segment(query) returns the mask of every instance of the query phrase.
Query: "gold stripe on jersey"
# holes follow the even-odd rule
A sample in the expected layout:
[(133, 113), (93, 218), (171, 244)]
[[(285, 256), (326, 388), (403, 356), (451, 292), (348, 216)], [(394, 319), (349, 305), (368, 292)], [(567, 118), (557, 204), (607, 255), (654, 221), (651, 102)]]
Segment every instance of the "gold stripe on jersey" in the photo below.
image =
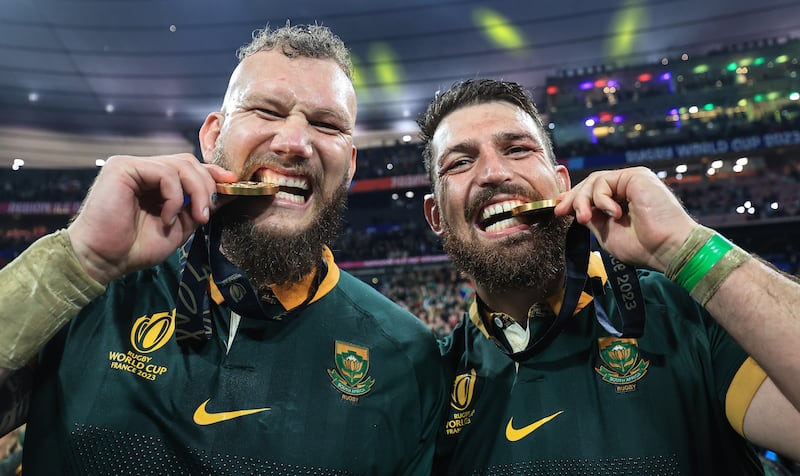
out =
[(728, 388), (725, 400), (725, 406), (726, 416), (735, 431), (744, 437), (743, 426), (746, 413), (755, 394), (767, 376), (763, 369), (749, 356), (740, 367), (734, 376)]
[[(314, 272), (307, 275), (301, 282), (292, 285), (280, 286), (276, 285), (272, 286), (272, 290), (279, 302), (286, 310), (290, 310), (302, 304), (308, 295), (311, 286), (314, 279)], [(332, 290), (339, 281), (340, 271), (334, 260), (331, 250), (325, 245), (323, 251), (323, 256), (328, 268), (327, 273), (310, 303), (312, 303), (320, 299)], [(212, 278), (209, 282), (209, 287), (210, 295), (214, 302), (219, 305), (224, 302), (224, 298)]]
[[(489, 310), (483, 306), (478, 306), (478, 297), (476, 296), (469, 308), (469, 316), (474, 325), (478, 328), (485, 337), (489, 338), (490, 335), (484, 323), (485, 320), (490, 319)], [(604, 285), (608, 279), (602, 260), (598, 253), (590, 253), (587, 273), (590, 278), (599, 277)], [(554, 294), (546, 299), (555, 314), (559, 313), (565, 290), (561, 289), (558, 293)], [(590, 293), (582, 292), (573, 315), (576, 315), (592, 302), (593, 298)]]

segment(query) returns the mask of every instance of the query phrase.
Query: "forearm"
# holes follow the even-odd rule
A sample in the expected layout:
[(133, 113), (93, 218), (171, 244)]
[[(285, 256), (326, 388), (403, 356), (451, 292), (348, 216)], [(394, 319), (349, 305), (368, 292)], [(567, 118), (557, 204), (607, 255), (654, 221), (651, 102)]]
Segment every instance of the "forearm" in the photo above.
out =
[(800, 284), (757, 259), (750, 259), (732, 272), (722, 283), (718, 290), (706, 304), (706, 308), (732, 336), (761, 366), (796, 408), (800, 409)]
[(80, 265), (71, 247), (67, 232), (63, 230), (42, 238), (28, 248), (24, 253), (0, 270), (0, 347), (0, 368), (15, 370), (25, 365), (51, 337), (85, 306), (104, 291), (104, 287), (90, 277)]

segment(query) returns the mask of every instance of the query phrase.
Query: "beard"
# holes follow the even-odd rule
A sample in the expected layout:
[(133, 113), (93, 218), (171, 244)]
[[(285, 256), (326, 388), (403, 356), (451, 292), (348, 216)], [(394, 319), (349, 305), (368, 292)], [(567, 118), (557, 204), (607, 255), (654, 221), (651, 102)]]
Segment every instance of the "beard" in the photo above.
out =
[[(565, 253), (567, 232), (573, 220), (572, 216), (562, 217), (551, 216), (534, 224), (527, 233), (518, 233), (501, 240), (490, 246), (480, 242), (471, 227), (469, 237), (460, 237), (449, 223), (442, 221), (442, 239), (443, 247), (453, 262), (460, 270), (468, 275), (479, 285), (491, 293), (509, 289), (529, 289), (540, 295), (548, 295), (553, 292), (554, 281), (561, 277), (566, 265)], [(466, 217), (472, 217), (479, 206), (499, 192), (523, 195), (531, 195), (525, 191), (507, 186), (475, 197), (465, 211)], [(541, 200), (541, 197), (531, 197), (532, 200)]]
[[(252, 199), (243, 197), (232, 203), (225, 206), (224, 212), (219, 214), (221, 231), (220, 244), (226, 258), (245, 273), (251, 283), (260, 294), (265, 294), (271, 284), (291, 284), (300, 282), (320, 263), (324, 245), (330, 246), (337, 238), (341, 228), (341, 221), (347, 204), (348, 178), (346, 174), (329, 199), (325, 201), (316, 216), (306, 228), (297, 232), (291, 231), (287, 232), (279, 226), (257, 228), (250, 217), (239, 205), (248, 205), (243, 202)], [(214, 162), (224, 166), (226, 160), (219, 146), (214, 155)], [(314, 176), (309, 175), (313, 191), (319, 182)], [(247, 163), (257, 160), (250, 157)], [(265, 200), (259, 196), (258, 200)]]

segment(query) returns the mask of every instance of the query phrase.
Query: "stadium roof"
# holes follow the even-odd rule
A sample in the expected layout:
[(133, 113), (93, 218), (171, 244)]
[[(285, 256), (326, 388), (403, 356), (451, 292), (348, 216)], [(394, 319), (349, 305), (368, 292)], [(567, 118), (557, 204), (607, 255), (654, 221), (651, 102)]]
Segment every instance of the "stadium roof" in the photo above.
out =
[(355, 55), (360, 106), (358, 128), (363, 137), (386, 138), (386, 131), (399, 135), (415, 131), (413, 121), (435, 91), (463, 78), (491, 77), (515, 80), (538, 92), (544, 87), (545, 77), (568, 69), (597, 65), (618, 66), (658, 61), (663, 57), (700, 54), (717, 48), (761, 38), (796, 37), (800, 32), (800, 3), (796, 0), (678, 0), (520, 1), (410, 0), (402, 2), (347, 0), (333, 2), (306, 0), (275, 2), (248, 0), (7, 0), (0, 13), (0, 128), (33, 130), (93, 136), (167, 136), (193, 137), (208, 112), (217, 109), (229, 74), (236, 63), (235, 50), (249, 39), (250, 32), (267, 24), (278, 27), (286, 22), (326, 24), (344, 39)]

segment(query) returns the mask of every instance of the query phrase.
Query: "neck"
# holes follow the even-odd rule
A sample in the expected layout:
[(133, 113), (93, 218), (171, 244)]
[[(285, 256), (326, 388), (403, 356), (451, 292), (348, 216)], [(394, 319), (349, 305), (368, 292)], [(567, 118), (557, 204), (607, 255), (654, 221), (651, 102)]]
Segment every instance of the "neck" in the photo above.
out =
[(527, 325), (528, 315), (531, 306), (562, 290), (566, 272), (562, 272), (559, 278), (552, 281), (545, 287), (535, 286), (519, 288), (509, 288), (491, 291), (485, 285), (475, 282), (476, 293), (487, 307), (494, 312), (501, 312), (510, 316), (525, 329)]

